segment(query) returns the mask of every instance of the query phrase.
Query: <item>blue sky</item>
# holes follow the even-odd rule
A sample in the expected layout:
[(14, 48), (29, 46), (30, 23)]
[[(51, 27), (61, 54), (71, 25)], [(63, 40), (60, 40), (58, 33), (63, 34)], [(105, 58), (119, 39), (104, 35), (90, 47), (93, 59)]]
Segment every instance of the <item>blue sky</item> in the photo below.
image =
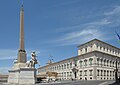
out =
[(7, 70), (11, 68), (13, 64), (13, 60), (18, 57), (17, 56), (19, 45), (19, 25), (20, 21), (19, 17), (20, 9), (22, 1), (23, 1), (24, 5), (25, 21), (25, 48), (27, 52), (27, 57), (29, 61), (30, 57), (30, 53), (33, 51), (36, 51), (38, 56), (38, 60), (39, 60), (42, 66), (46, 64), (48, 60), (50, 55), (54, 56), (52, 57), (54, 62), (58, 61), (78, 55), (77, 54), (77, 46), (83, 43), (93, 39), (96, 38), (102, 40), (115, 46), (120, 47), (120, 45), (117, 38), (115, 34), (115, 30), (116, 31), (120, 34), (120, 0), (0, 0), (0, 52), (0, 73), (7, 73)]

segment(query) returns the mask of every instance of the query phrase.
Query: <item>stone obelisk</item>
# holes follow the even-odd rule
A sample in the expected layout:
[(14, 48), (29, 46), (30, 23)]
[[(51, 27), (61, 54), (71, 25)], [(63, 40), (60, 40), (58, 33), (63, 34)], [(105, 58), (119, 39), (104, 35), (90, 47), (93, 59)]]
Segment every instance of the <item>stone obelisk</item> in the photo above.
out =
[(9, 70), (9, 72), (8, 83), (19, 84), (35, 84), (36, 76), (35, 78), (36, 74), (36, 69), (35, 68), (31, 68), (27, 67), (26, 62), (26, 53), (24, 45), (24, 10), (23, 5), (22, 5), (20, 13), (20, 44), (19, 48), (18, 53), (17, 61), (15, 61), (13, 66), (11, 70)]
[(26, 52), (24, 46), (24, 11), (23, 4), (20, 12), (20, 45), (18, 53), (18, 59), (17, 57), (18, 63), (26, 63)]

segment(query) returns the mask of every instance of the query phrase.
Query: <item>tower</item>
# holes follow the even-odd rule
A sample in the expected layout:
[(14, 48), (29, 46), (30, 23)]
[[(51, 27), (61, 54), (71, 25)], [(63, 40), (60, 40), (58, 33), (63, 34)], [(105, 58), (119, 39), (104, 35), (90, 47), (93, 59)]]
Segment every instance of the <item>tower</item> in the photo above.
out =
[(23, 5), (22, 5), (20, 13), (20, 44), (18, 54), (18, 59), (17, 57), (18, 63), (26, 63), (26, 52), (24, 46), (24, 10)]

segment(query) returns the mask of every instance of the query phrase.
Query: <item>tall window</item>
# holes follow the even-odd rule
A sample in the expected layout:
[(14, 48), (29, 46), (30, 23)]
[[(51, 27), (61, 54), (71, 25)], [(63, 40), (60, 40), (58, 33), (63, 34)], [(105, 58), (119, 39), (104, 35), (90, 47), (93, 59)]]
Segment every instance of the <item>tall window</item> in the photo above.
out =
[(97, 70), (97, 76), (99, 76), (99, 70)]
[(87, 66), (87, 60), (86, 59), (84, 60), (85, 66)]
[(107, 67), (109, 63), (109, 60), (107, 60)]
[(69, 72), (67, 72), (67, 77), (69, 77)]
[(85, 49), (85, 52), (87, 52), (87, 46)]
[(67, 70), (69, 68), (69, 64), (67, 64)]
[(64, 69), (66, 69), (66, 64), (64, 64)]
[(114, 61), (112, 66), (114, 67)]
[(85, 75), (86, 77), (87, 75), (87, 70), (84, 71)]
[(59, 67), (60, 71), (61, 69), (61, 64)]
[(89, 70), (90, 76), (94, 75), (92, 74), (92, 70)]
[(111, 62), (110, 60), (110, 68), (111, 66), (112, 60)]
[(106, 70), (104, 70), (104, 76), (106, 76)]
[(99, 60), (101, 59), (97, 58), (97, 63), (99, 66)]
[(64, 78), (66, 78), (66, 72), (64, 72)]
[(91, 51), (92, 51), (92, 47), (93, 47), (91, 43), (90, 49), (91, 47)]
[(109, 71), (107, 71), (107, 76), (109, 76)]
[(82, 76), (82, 71), (80, 71), (80, 76)]
[(89, 61), (89, 65), (92, 65), (93, 59), (94, 58), (90, 58)]
[(103, 70), (101, 70), (101, 76), (103, 76)]
[(106, 58), (104, 61), (104, 66), (106, 66)]
[(63, 66), (62, 64), (62, 68), (63, 70)]
[(82, 67), (82, 61), (80, 61), (80, 67)]

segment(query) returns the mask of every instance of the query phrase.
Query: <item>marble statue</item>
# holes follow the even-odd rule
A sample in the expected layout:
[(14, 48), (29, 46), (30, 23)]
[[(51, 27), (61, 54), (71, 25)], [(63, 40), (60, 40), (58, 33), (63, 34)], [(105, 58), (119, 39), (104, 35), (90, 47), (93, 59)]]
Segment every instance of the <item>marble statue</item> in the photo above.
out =
[(34, 68), (35, 66), (35, 64), (39, 64), (40, 67), (39, 61), (38, 63), (37, 57), (35, 51), (31, 53), (31, 59), (30, 60), (26, 62), (26, 66), (29, 67), (33, 68), (32, 67)]

